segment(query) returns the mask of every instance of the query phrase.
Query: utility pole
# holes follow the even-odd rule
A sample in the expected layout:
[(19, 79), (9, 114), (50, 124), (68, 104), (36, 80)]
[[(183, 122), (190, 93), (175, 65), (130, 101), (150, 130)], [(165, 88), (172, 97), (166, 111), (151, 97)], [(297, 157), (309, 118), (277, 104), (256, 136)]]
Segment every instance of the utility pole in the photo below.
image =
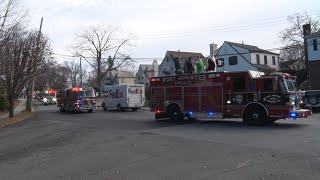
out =
[[(35, 76), (33, 76), (32, 81), (31, 87), (31, 91), (29, 93), (28, 107), (27, 108), (30, 113), (32, 110), (32, 100), (33, 102), (32, 93), (34, 92), (35, 80)], [(35, 58), (38, 58), (39, 52), (39, 48), (41, 33), (42, 29), (43, 17), (41, 19), (40, 26), (37, 39), (36, 51), (36, 55)], [(37, 68), (36, 66), (35, 68)]]
[(81, 56), (80, 59), (80, 86), (82, 89), (82, 69)]
[(310, 34), (311, 32), (311, 25), (309, 24), (306, 24), (304, 25), (303, 26), (304, 43), (304, 47), (305, 63), (305, 67), (308, 74), (307, 77), (308, 82), (309, 80), (309, 88), (311, 87), (310, 74), (309, 60), (308, 55), (308, 46), (306, 36)]

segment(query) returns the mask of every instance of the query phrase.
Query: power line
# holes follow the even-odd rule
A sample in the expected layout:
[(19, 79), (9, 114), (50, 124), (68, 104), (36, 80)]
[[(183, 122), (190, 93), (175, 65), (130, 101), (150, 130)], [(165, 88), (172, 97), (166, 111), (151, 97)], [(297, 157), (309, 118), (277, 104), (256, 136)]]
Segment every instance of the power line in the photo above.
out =
[[(237, 53), (223, 54), (223, 56), (232, 55), (244, 54), (257, 53), (268, 53), (265, 51), (269, 51), (271, 52), (284, 50), (288, 49), (301, 48), (305, 46), (303, 44), (297, 45), (292, 45), (288, 46), (278, 47), (267, 49), (263, 49), (255, 51), (253, 51), (242, 53)], [(155, 60), (163, 59), (163, 57), (133, 57), (130, 59), (138, 61)], [(70, 55), (57, 53), (52, 53), (52, 55), (54, 55), (64, 57), (75, 58), (79, 58), (79, 56)], [(84, 57), (89, 59), (86, 60), (92, 61), (96, 61), (94, 58), (96, 57)], [(311, 42), (307, 44), (307, 46), (311, 46), (314, 44)], [(101, 59), (105, 60), (108, 58), (103, 58)], [(316, 44), (319, 45), (320, 45), (320, 42)]]

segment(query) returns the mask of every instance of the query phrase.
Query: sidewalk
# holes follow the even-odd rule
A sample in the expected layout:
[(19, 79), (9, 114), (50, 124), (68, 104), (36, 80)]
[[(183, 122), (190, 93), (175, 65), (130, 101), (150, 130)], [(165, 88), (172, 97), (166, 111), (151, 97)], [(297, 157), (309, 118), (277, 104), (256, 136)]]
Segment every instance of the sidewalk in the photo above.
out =
[[(18, 99), (19, 101), (19, 103), (14, 110), (14, 114), (16, 115), (26, 109), (26, 103), (27, 99), (25, 98), (23, 99)], [(1, 116), (0, 115), (0, 120), (3, 119), (8, 118), (9, 116), (9, 112), (5, 114)]]

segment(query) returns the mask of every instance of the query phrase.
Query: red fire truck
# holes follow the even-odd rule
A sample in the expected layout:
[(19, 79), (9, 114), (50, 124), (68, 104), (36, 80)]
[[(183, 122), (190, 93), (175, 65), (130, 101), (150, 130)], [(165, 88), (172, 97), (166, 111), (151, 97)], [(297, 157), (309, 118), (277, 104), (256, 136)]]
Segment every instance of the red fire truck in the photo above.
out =
[(205, 119), (217, 119), (242, 117), (244, 123), (251, 124), (264, 124), (281, 119), (290, 118), (294, 119), (309, 116), (312, 112), (307, 109), (300, 109), (301, 97), (296, 85), (295, 80), (291, 78), (288, 74), (280, 73), (276, 73), (266, 76), (262, 72), (254, 71), (245, 71), (241, 72), (214, 72), (198, 74), (188, 74), (171, 76), (157, 77), (150, 78), (151, 100), (151, 111), (155, 112), (155, 119), (168, 118), (172, 120), (181, 120), (185, 118), (194, 119), (194, 118)]
[(61, 112), (68, 111), (87, 111), (91, 113), (96, 106), (95, 92), (94, 89), (90, 88), (83, 88), (73, 87), (75, 88), (68, 89), (64, 92), (59, 92), (57, 95), (57, 105), (59, 108)]

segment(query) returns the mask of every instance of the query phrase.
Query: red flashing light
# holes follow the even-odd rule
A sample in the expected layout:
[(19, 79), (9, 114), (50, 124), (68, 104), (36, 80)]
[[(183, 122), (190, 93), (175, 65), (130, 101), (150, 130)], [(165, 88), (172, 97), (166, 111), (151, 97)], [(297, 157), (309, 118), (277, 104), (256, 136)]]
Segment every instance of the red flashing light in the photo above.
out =
[(152, 78), (151, 81), (154, 82), (157, 80), (154, 78)]
[(157, 110), (156, 113), (159, 114), (160, 114), (160, 110)]
[(78, 88), (72, 88), (73, 93), (74, 92), (77, 92), (81, 90)]

